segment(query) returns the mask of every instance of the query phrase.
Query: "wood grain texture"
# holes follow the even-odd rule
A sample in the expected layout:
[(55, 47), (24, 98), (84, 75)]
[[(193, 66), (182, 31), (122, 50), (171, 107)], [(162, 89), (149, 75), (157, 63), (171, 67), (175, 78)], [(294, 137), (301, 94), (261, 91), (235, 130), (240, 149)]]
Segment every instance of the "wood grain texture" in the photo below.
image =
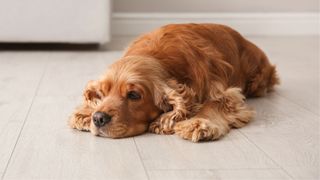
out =
[(287, 180), (292, 179), (280, 169), (222, 169), (218, 170), (212, 169), (206, 169), (208, 170), (202, 169), (204, 170), (149, 170), (150, 179), (155, 180), (174, 180), (178, 179), (189, 180), (212, 180), (216, 179), (218, 180), (222, 179), (235, 180), (246, 180), (250, 179), (255, 180), (255, 179), (264, 180)]
[[(204, 143), (192, 143), (189, 141), (183, 140), (176, 136), (148, 135), (137, 137), (135, 137), (138, 147), (140, 150), (142, 158), (147, 169), (204, 169), (208, 168), (221, 169), (232, 168), (230, 169), (253, 168), (276, 168), (277, 166), (267, 157), (236, 130), (235, 130), (219, 141)], [(161, 153), (161, 157), (157, 155)]]
[[(316, 170), (319, 168), (319, 131), (318, 129), (319, 125), (318, 116), (278, 95), (274, 94), (265, 99), (258, 99), (249, 101), (251, 105), (257, 110), (257, 115), (255, 120), (248, 126), (239, 130), (245, 135), (245, 136), (277, 164), (284, 170), (292, 175), (292, 177), (297, 178), (316, 179), (319, 175)], [(299, 172), (291, 173), (293, 169), (297, 169), (301, 172), (305, 171), (305, 173), (297, 173)]]
[(266, 52), (271, 62), (277, 65), (277, 69), (280, 76), (281, 84), (275, 93), (304, 108), (320, 116), (319, 101), (319, 57), (319, 37), (315, 36), (313, 37), (299, 37), (291, 38), (287, 37), (267, 38), (251, 38), (254, 42)]
[[(25, 120), (28, 115), (29, 110), (35, 95), (36, 91), (44, 70), (46, 64), (41, 60), (45, 60), (44, 56), (35, 53), (27, 55), (23, 53), (1, 53), (0, 56), (0, 112), (1, 116), (0, 125), (0, 140), (1, 144), (0, 153), (0, 172), (5, 171), (8, 162), (11, 157), (11, 154), (14, 149)], [(0, 177), (3, 175), (0, 173)]]

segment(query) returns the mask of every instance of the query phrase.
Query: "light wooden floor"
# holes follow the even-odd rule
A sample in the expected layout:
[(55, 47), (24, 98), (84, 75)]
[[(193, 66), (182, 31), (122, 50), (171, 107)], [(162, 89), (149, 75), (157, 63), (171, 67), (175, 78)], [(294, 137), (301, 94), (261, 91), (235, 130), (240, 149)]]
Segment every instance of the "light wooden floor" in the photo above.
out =
[(276, 92), (264, 98), (247, 100), (249, 104), (257, 110), (257, 116), (251, 124), (239, 130), (234, 130), (224, 138), (216, 142), (200, 143), (196, 144), (181, 139), (175, 136), (164, 136), (149, 134), (131, 138), (117, 140), (95, 137), (88, 133), (79, 132), (71, 129), (67, 126), (67, 120), (74, 107), (80, 102), (82, 89), (88, 80), (94, 79), (104, 71), (105, 67), (120, 56), (122, 52), (0, 52), (0, 168), (0, 178), (5, 179), (133, 179), (139, 180), (150, 179), (206, 179), (210, 180), (221, 179), (319, 179), (319, 46), (317, 37), (310, 37), (288, 38), (282, 37), (272, 38), (250, 38), (266, 51), (272, 61), (277, 65), (282, 81), (282, 85), (278, 87)]

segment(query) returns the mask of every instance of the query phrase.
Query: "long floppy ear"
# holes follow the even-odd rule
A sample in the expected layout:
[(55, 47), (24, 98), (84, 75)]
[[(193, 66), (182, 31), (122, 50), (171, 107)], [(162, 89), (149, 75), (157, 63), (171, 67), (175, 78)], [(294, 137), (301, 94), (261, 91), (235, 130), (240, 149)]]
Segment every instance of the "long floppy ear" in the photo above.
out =
[(175, 112), (179, 117), (184, 118), (197, 112), (201, 107), (197, 102), (196, 104), (196, 99), (194, 91), (190, 88), (183, 84), (178, 84), (175, 80), (171, 80), (166, 83), (156, 86), (154, 94), (155, 100), (156, 105), (165, 112), (171, 111), (175, 111)]
[(87, 84), (83, 94), (84, 100), (85, 101), (87, 105), (92, 106), (96, 106), (101, 99), (102, 99), (103, 95), (103, 94), (100, 87), (100, 83), (97, 81), (89, 81), (88, 84)]
[(173, 109), (172, 105), (169, 104), (168, 93), (168, 92), (170, 89), (166, 84), (162, 83), (154, 83), (154, 91), (153, 93), (155, 105), (164, 112), (168, 112), (172, 110)]

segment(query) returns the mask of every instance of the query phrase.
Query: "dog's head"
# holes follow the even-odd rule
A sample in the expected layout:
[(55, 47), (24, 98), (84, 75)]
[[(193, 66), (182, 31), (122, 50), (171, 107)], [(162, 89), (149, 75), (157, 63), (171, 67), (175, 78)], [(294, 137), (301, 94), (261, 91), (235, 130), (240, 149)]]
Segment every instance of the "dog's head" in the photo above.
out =
[(105, 75), (97, 81), (93, 81), (89, 82), (84, 92), (85, 102), (94, 109), (91, 119), (90, 130), (93, 134), (106, 137), (118, 138), (132, 136), (140, 134), (146, 131), (150, 122), (159, 116), (162, 112), (167, 111), (170, 107), (164, 100), (165, 95), (163, 86), (165, 86), (162, 79), (165, 79), (166, 74), (158, 63), (151, 58), (132, 56), (134, 57), (126, 57), (119, 60), (110, 67)]

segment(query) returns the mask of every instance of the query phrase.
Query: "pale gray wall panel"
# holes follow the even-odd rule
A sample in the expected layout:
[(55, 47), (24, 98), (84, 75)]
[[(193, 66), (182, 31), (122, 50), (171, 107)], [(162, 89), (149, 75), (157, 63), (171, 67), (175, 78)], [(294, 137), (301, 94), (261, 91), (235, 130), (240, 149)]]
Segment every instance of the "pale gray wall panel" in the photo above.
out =
[(114, 12), (312, 12), (319, 11), (319, 4), (318, 0), (114, 0), (113, 4), (113, 8)]

